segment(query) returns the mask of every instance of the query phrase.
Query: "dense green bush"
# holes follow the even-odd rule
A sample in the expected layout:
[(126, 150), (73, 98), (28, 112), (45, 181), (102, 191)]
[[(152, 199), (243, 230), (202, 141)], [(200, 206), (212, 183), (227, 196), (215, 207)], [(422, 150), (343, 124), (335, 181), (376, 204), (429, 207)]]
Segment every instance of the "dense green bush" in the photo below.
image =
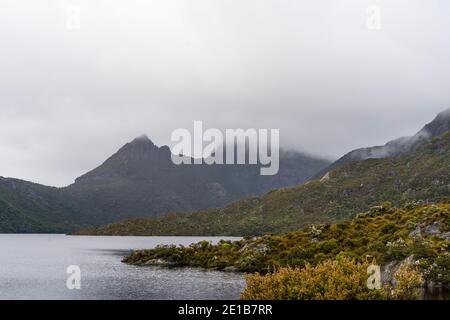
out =
[(369, 289), (367, 285), (368, 274), (367, 269), (369, 265), (369, 261), (358, 262), (354, 259), (344, 256), (340, 256), (335, 260), (326, 260), (314, 266), (307, 264), (301, 268), (283, 267), (273, 272), (262, 275), (258, 273), (246, 275), (246, 288), (241, 295), (241, 299), (248, 300), (361, 300), (384, 299), (417, 299), (420, 294), (420, 287), (422, 283), (422, 277), (417, 268), (410, 263), (403, 263), (394, 274), (395, 286), (385, 285), (378, 289)]
[(246, 275), (247, 287), (241, 295), (241, 299), (248, 300), (357, 300), (385, 299), (386, 295), (385, 291), (381, 289), (369, 290), (366, 283), (368, 277), (367, 272), (368, 262), (357, 262), (353, 259), (344, 257), (337, 260), (327, 260), (313, 267), (309, 263), (302, 268), (283, 267), (272, 273), (261, 275), (258, 273)]
[(418, 298), (420, 294), (420, 287), (423, 281), (422, 276), (417, 267), (414, 266), (410, 263), (403, 263), (395, 273), (394, 277), (396, 284), (394, 288), (390, 289), (390, 298), (394, 299), (409, 300)]

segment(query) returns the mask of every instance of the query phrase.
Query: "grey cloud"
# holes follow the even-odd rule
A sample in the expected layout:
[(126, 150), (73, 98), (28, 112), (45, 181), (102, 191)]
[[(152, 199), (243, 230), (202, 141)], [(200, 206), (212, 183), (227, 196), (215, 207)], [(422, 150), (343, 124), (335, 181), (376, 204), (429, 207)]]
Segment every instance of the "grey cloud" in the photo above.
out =
[[(0, 174), (55, 185), (70, 184), (74, 178), (98, 165), (124, 143), (145, 132), (156, 144), (168, 144), (171, 131), (179, 127), (192, 128), (193, 120), (203, 120), (206, 127), (229, 128), (280, 128), (282, 146), (336, 158), (354, 148), (382, 144), (394, 138), (413, 134), (438, 113), (450, 105), (450, 94), (447, 87), (450, 82), (450, 22), (448, 15), (450, 4), (444, 0), (385, 0), (375, 1), (357, 0), (339, 1), (250, 0), (240, 1), (206, 0), (191, 1), (177, 0), (144, 0), (18, 1), (4, 0), (0, 4)], [(382, 27), (380, 31), (368, 30), (365, 26), (367, 5), (379, 5), (382, 11)], [(71, 31), (66, 28), (67, 8), (72, 5), (80, 7), (81, 29)]]

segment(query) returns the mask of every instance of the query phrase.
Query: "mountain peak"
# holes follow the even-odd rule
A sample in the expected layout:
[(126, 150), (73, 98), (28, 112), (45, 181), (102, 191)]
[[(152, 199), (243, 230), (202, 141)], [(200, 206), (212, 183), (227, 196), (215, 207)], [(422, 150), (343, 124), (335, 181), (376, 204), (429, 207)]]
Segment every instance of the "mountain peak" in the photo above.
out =
[(153, 144), (153, 143), (146, 134), (143, 134), (139, 136), (134, 139), (131, 143), (149, 143), (149, 142)]
[(449, 130), (450, 130), (450, 108), (447, 109), (441, 112), (429, 123), (418, 133), (421, 134), (426, 134), (432, 137), (440, 135), (445, 132)]
[(364, 160), (371, 158), (380, 158), (393, 157), (403, 155), (413, 151), (419, 146), (430, 140), (431, 138), (439, 136), (450, 129), (450, 107), (437, 115), (432, 121), (427, 124), (418, 132), (412, 136), (403, 137), (392, 140), (383, 145), (356, 149), (347, 153), (328, 167), (320, 171), (316, 174), (316, 178), (322, 177), (327, 172), (350, 161)]
[(147, 135), (143, 134), (122, 146), (118, 151), (111, 156), (101, 165), (76, 179), (75, 183), (83, 182), (84, 183), (109, 183), (112, 181), (125, 178), (136, 179), (145, 175), (153, 172), (153, 167), (158, 168), (170, 161), (170, 157), (164, 151), (159, 148), (149, 139)]
[(443, 118), (447, 119), (450, 118), (450, 108), (447, 108), (447, 109), (441, 112), (437, 115), (437, 118)]

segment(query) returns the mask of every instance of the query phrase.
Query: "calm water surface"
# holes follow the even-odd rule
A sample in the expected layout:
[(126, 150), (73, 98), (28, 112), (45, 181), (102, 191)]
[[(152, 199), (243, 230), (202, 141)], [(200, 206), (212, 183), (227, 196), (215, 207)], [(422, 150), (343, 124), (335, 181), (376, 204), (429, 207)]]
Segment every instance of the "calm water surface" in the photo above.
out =
[[(138, 267), (121, 263), (121, 259), (132, 249), (150, 248), (160, 244), (182, 244), (187, 245), (204, 239), (216, 242), (220, 239), (234, 239), (236, 238), (204, 237), (118, 237), (72, 236), (49, 234), (40, 235), (8, 234), (0, 234), (0, 299), (237, 299), (244, 286), (243, 275), (236, 273), (209, 271), (200, 269), (184, 268), (168, 269), (157, 267)], [(81, 290), (69, 290), (66, 286), (67, 275), (66, 268), (70, 265), (78, 265), (81, 269)]]

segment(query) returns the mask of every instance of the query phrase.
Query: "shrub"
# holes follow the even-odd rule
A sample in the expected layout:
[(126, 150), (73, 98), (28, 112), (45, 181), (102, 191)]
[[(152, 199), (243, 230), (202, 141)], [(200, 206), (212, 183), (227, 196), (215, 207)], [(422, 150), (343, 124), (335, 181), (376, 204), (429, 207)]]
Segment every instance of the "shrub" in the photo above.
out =
[(367, 272), (368, 262), (363, 262), (359, 263), (348, 257), (343, 256), (338, 260), (327, 260), (314, 267), (308, 264), (303, 268), (299, 268), (283, 267), (272, 273), (261, 275), (259, 273), (246, 275), (247, 288), (241, 295), (241, 299), (248, 300), (331, 300), (364, 299), (384, 299), (386, 296), (384, 290), (368, 290), (366, 283), (368, 277)]
[(417, 268), (410, 263), (403, 263), (394, 274), (396, 284), (395, 288), (391, 290), (391, 299), (411, 300), (419, 298), (420, 294), (420, 287), (423, 281), (421, 274)]

